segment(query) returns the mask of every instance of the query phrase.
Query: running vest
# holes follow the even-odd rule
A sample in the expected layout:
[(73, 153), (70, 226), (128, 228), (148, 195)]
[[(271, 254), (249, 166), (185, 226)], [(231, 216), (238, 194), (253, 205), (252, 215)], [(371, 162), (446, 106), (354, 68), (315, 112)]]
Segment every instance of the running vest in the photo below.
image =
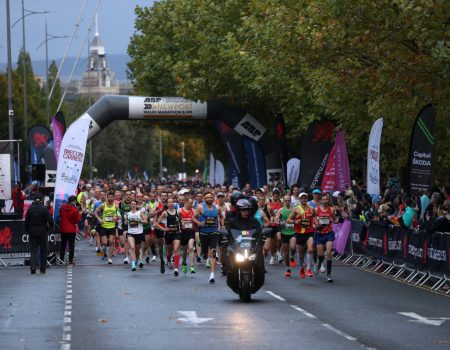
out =
[(300, 223), (298, 224), (294, 224), (294, 229), (296, 233), (302, 234), (306, 234), (314, 232), (313, 209), (308, 204), (307, 206), (307, 210), (305, 210), (300, 204), (298, 207), (300, 210), (300, 215), (296, 218), (295, 219), (296, 221), (300, 219)]
[(261, 209), (258, 209), (255, 215), (255, 217), (261, 226), (264, 226), (264, 222), (262, 213)]
[(320, 234), (325, 234), (332, 231), (333, 229), (332, 225), (333, 223), (332, 207), (329, 207), (325, 210), (324, 211), (320, 205), (318, 208), (317, 206), (317, 217), (320, 226), (317, 228), (317, 232), (322, 233)]
[(119, 206), (119, 209), (121, 213), (122, 219), (122, 224), (125, 225), (125, 218), (127, 213), (131, 211), (131, 208), (130, 204), (125, 202), (126, 201), (122, 201)]
[(180, 213), (183, 225), (182, 224), (182, 229), (188, 231), (194, 231), (194, 223), (191, 219), (195, 216), (195, 212), (192, 208), (190, 211), (187, 211), (183, 208), (181, 208)]
[(101, 218), (103, 222), (101, 226), (102, 228), (109, 229), (115, 228), (116, 223), (114, 219), (114, 217), (116, 214), (117, 210), (114, 204), (113, 203), (111, 207), (109, 207), (106, 201), (103, 206), (103, 209)]
[(284, 235), (292, 235), (296, 233), (293, 226), (295, 225), (286, 223), (286, 221), (290, 215), (293, 209), (294, 208), (288, 209), (284, 206), (281, 208), (280, 223), (284, 221), (285, 225), (281, 232)]
[(170, 214), (169, 210), (166, 210), (166, 227), (169, 228), (170, 232), (168, 233), (179, 233), (180, 231), (180, 220), (177, 212), (175, 209), (175, 214)]
[(131, 212), (131, 211), (126, 214), (127, 215), (128, 229), (128, 234), (139, 234), (143, 233), (143, 227), (142, 222), (141, 213), (139, 210), (134, 213)]
[(212, 209), (208, 209), (206, 205), (204, 205), (203, 208), (202, 214), (199, 219), (200, 222), (205, 222), (205, 225), (200, 227), (200, 232), (203, 233), (207, 233), (205, 234), (216, 232), (218, 227), (218, 210), (216, 206), (212, 205)]

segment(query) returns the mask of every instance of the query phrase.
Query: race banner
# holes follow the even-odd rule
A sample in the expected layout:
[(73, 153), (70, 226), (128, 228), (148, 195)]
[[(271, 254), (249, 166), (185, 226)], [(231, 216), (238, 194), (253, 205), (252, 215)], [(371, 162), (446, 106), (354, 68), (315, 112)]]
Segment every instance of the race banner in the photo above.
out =
[(367, 193), (371, 194), (380, 195), (380, 174), (379, 170), (380, 164), (380, 143), (383, 125), (383, 118), (378, 118), (372, 126), (369, 138), (367, 158)]
[(223, 164), (220, 160), (216, 160), (215, 169), (215, 185), (223, 185), (225, 181), (225, 170)]
[(408, 170), (409, 177), (408, 186), (411, 194), (418, 194), (420, 190), (429, 188), (431, 184), (431, 180), (433, 167), (433, 156), (435, 140), (434, 135), (434, 128), (436, 111), (434, 105), (430, 104), (423, 108), (419, 114), (414, 125), (411, 139)]
[(419, 231), (417, 232), (412, 230), (408, 230), (407, 233), (406, 256), (406, 263), (407, 267), (412, 268), (418, 268), (418, 269), (426, 267), (427, 263), (426, 260), (426, 242), (425, 237), (426, 231)]
[(282, 114), (278, 113), (276, 116), (276, 127), (278, 143), (279, 143), (281, 163), (283, 171), (283, 178), (282, 180), (286, 185), (287, 181), (287, 170), (288, 154), (286, 138), (286, 129), (284, 119)]
[(448, 232), (444, 234), (445, 245), (447, 254), (447, 261), (445, 271), (446, 276), (450, 276), (450, 232), (449, 234)]
[(334, 148), (335, 148), (334, 160), (335, 166), (335, 190), (340, 191), (346, 191), (351, 180), (350, 176), (350, 172), (348, 156), (346, 146), (345, 138), (343, 130), (338, 130), (336, 134), (335, 144)]
[(238, 188), (242, 188), (244, 184), (247, 180), (247, 163), (245, 155), (245, 151), (243, 145), (241, 136), (223, 122), (216, 123), (216, 127), (221, 137), (223, 143), (227, 151), (229, 160), (229, 171), (230, 181), (232, 185)]
[(291, 158), (287, 163), (287, 183), (289, 187), (296, 183), (299, 177), (300, 173), (300, 169), (301, 163), (300, 159), (296, 158)]
[(58, 159), (59, 155), (62, 139), (64, 135), (66, 126), (65, 125), (65, 119), (63, 113), (59, 110), (56, 115), (54, 117), (53, 116), (51, 121), (53, 136), (54, 143), (53, 147), (55, 156), (55, 159)]
[(446, 234), (438, 232), (435, 232), (427, 235), (427, 267), (430, 272), (444, 273), (448, 268), (448, 258), (447, 256), (448, 252), (446, 249)]
[(365, 251), (366, 255), (370, 256), (374, 258), (380, 258), (383, 256), (384, 252), (385, 234), (386, 236), (387, 227), (376, 223), (372, 223), (367, 230), (367, 240), (365, 243), (366, 247)]
[(80, 178), (84, 160), (90, 121), (88, 118), (79, 118), (72, 124), (71, 124), (63, 138), (58, 159), (56, 181), (54, 195), (54, 217), (56, 222), (59, 218), (59, 210), (62, 205), (71, 195), (75, 195), (78, 183)]
[(213, 186), (215, 185), (215, 159), (213, 154), (211, 153), (210, 152), (209, 169), (209, 174), (208, 183)]
[(333, 121), (314, 121), (309, 127), (303, 138), (302, 142), (300, 158), (302, 161), (302, 170), (300, 173), (299, 185), (311, 188), (320, 186), (330, 152), (333, 146), (333, 132), (335, 125)]
[(263, 153), (258, 143), (252, 139), (247, 137), (243, 137), (243, 142), (248, 164), (249, 181), (253, 189), (263, 187), (266, 183), (266, 175), (265, 158)]
[(44, 154), (46, 150), (52, 137), (48, 128), (42, 125), (37, 125), (32, 127), (28, 131), (28, 139), (30, 143), (31, 159), (30, 157), (31, 164), (40, 164), (45, 163), (44, 158)]
[(343, 254), (345, 251), (345, 249), (351, 229), (351, 221), (349, 220), (344, 220), (344, 222), (342, 223), (337, 224), (333, 224), (333, 231), (335, 234), (335, 239), (333, 242), (333, 247), (339, 254)]
[(0, 154), (0, 199), (11, 199), (11, 159), (10, 154)]
[(336, 179), (335, 158), (335, 151), (336, 147), (334, 145), (332, 149), (331, 149), (329, 157), (326, 165), (325, 170), (322, 181), (321, 187), (322, 191), (333, 191), (336, 187)]
[(387, 230), (387, 233), (385, 237), (384, 252), (384, 257), (392, 259), (395, 263), (401, 264), (405, 261), (406, 257), (406, 236), (408, 229), (399, 226), (395, 226), (392, 228)]

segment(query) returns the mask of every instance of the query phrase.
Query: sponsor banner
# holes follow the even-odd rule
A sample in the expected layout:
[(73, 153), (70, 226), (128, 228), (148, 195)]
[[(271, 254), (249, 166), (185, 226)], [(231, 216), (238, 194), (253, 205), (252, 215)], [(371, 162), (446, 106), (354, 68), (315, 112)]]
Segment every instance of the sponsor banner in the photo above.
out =
[(241, 136), (223, 122), (217, 122), (216, 127), (220, 135), (228, 154), (229, 162), (228, 160), (230, 181), (232, 185), (238, 188), (244, 187), (242, 186), (247, 180), (247, 162)]
[(418, 231), (418, 232), (411, 230), (407, 231), (406, 256), (406, 263), (407, 267), (412, 268), (422, 268), (426, 267), (426, 242), (425, 237), (426, 233), (423, 231)]
[[(267, 183), (266, 178), (266, 174), (265, 159), (259, 144), (255, 141), (247, 137), (243, 137), (243, 142), (248, 164), (249, 181), (253, 189), (254, 188), (261, 188)], [(279, 174), (281, 177), (281, 172)]]
[(434, 105), (427, 105), (419, 114), (413, 129), (411, 140), (409, 160), (409, 189), (412, 194), (418, 194), (421, 189), (427, 189), (430, 187), (433, 167), (433, 157), (435, 140), (434, 135), (434, 128), (436, 111)]
[(218, 160), (216, 160), (215, 171), (215, 185), (223, 185), (225, 181), (225, 170), (222, 162)]
[(445, 271), (446, 276), (450, 276), (450, 233), (446, 233), (444, 236), (445, 241), (445, 245), (447, 254), (447, 261)]
[(209, 168), (209, 172), (208, 183), (213, 186), (215, 185), (214, 180), (215, 182), (215, 159), (212, 153), (210, 153)]
[(241, 120), (234, 128), (234, 129), (239, 135), (247, 137), (257, 142), (266, 132), (266, 128), (253, 117), (249, 114), (246, 114)]
[(309, 127), (303, 138), (302, 142), (300, 159), (302, 160), (302, 169), (299, 182), (300, 186), (305, 186), (311, 188), (320, 186), (330, 152), (333, 146), (333, 133), (335, 125), (333, 121), (314, 121)]
[(376, 258), (380, 258), (383, 257), (384, 251), (385, 238), (387, 227), (376, 223), (372, 223), (367, 230), (367, 239), (365, 243), (366, 247), (366, 255)]
[(430, 272), (444, 273), (448, 268), (448, 251), (446, 245), (446, 234), (438, 232), (427, 235), (427, 249), (426, 253), (427, 257), (427, 267)]
[(48, 146), (51, 139), (51, 134), (47, 127), (41, 125), (37, 125), (32, 127), (28, 130), (28, 139), (30, 143), (31, 156), (30, 163), (33, 164), (38, 164), (45, 163), (44, 158), (44, 154)]
[(333, 247), (339, 254), (343, 254), (345, 252), (345, 248), (348, 240), (349, 235), (351, 231), (351, 221), (349, 220), (344, 220), (344, 222), (342, 223), (337, 224), (333, 224), (333, 230), (335, 234), (335, 239), (333, 242)]
[(45, 187), (55, 187), (56, 183), (56, 170), (46, 170), (45, 175)]
[(282, 169), (280, 168), (277, 168), (273, 169), (267, 169), (266, 172), (267, 183), (270, 184), (278, 184), (281, 182), (282, 178)]
[(391, 259), (395, 262), (399, 264), (403, 263), (406, 258), (406, 249), (407, 251), (406, 238), (408, 229), (399, 226), (395, 226), (392, 228), (388, 229), (385, 238), (384, 252), (384, 256)]
[(300, 159), (296, 158), (291, 158), (287, 163), (287, 183), (289, 187), (296, 183), (298, 178), (300, 174), (300, 167), (301, 163)]
[(84, 113), (80, 118), (87, 119), (90, 121), (89, 125), (88, 140), (90, 140), (102, 130), (98, 124), (88, 113)]
[(11, 159), (10, 154), (0, 154), (0, 199), (10, 199), (11, 197)]
[(380, 174), (379, 170), (380, 164), (380, 143), (383, 125), (383, 118), (378, 118), (372, 126), (369, 138), (367, 158), (367, 193), (371, 194), (380, 195)]
[(346, 191), (351, 180), (350, 176), (350, 172), (348, 156), (346, 146), (345, 138), (343, 130), (339, 130), (336, 134), (335, 144), (334, 149), (335, 147), (334, 161), (335, 159), (335, 190), (342, 191)]
[(336, 187), (336, 178), (335, 157), (335, 152), (336, 146), (332, 146), (334, 147), (331, 149), (323, 177), (321, 187), (322, 191), (333, 191)]
[(352, 253), (357, 254), (363, 254), (365, 246), (363, 244), (366, 238), (366, 228), (363, 222), (362, 222), (358, 220), (351, 220), (351, 230), (350, 230), (352, 246)]
[(207, 104), (193, 101), (178, 97), (145, 97), (129, 96), (129, 119), (158, 119), (162, 118), (185, 119), (206, 119), (207, 115)]
[[(14, 257), (16, 255), (29, 256), (30, 249), (29, 236), (25, 230), (25, 225), (23, 220), (15, 220), (13, 221), (0, 221), (0, 258)], [(48, 232), (48, 252), (59, 252), (60, 248), (60, 235), (51, 229)]]
[(283, 183), (287, 183), (287, 172), (288, 154), (286, 138), (286, 129), (284, 119), (282, 114), (278, 113), (276, 116), (276, 125), (277, 137), (280, 149), (280, 153), (281, 163), (283, 171)]
[(56, 180), (54, 195), (54, 216), (56, 222), (59, 217), (59, 209), (69, 196), (75, 195), (78, 183), (80, 178), (84, 160), (90, 119), (81, 117), (71, 124), (64, 136), (61, 145), (61, 150), (58, 158)]
[(54, 151), (55, 159), (58, 159), (62, 140), (63, 137), (65, 132), (65, 123), (64, 116), (62, 112), (58, 111), (56, 115), (54, 117), (53, 116), (51, 121), (53, 137), (54, 144), (53, 147)]

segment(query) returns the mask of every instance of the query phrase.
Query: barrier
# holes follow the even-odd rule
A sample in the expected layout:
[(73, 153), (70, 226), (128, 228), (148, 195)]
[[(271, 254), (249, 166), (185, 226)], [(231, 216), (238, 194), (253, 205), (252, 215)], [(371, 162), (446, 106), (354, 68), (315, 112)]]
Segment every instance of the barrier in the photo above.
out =
[[(29, 258), (30, 256), (30, 252), (29, 235), (26, 233), (25, 228), (24, 220), (0, 220), (0, 264), (7, 266), (6, 259)], [(48, 253), (51, 254), (60, 251), (60, 234), (55, 232), (52, 228), (48, 233)]]

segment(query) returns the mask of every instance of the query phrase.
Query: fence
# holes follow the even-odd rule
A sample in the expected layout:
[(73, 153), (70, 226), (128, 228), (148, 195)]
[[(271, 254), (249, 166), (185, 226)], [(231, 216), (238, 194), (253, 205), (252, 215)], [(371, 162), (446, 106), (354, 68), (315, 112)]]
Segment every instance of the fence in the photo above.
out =
[[(30, 250), (29, 237), (25, 230), (24, 220), (0, 220), (0, 263), (7, 267), (6, 259), (30, 258)], [(59, 251), (60, 247), (60, 234), (56, 232), (51, 228), (48, 235), (48, 253), (52, 254)]]

